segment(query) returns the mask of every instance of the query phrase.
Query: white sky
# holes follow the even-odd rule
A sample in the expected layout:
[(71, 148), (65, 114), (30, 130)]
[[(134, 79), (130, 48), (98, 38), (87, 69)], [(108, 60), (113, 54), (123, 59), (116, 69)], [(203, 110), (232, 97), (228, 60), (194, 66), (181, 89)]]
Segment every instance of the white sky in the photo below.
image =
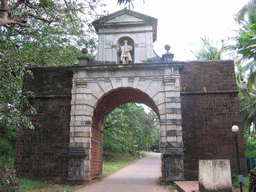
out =
[[(237, 35), (238, 26), (234, 20), (234, 15), (249, 1), (247, 0), (193, 0), (145, 0), (144, 5), (142, 0), (135, 0), (134, 6), (131, 10), (154, 17), (158, 19), (157, 40), (154, 44), (154, 49), (159, 56), (165, 53), (164, 45), (169, 44), (171, 48), (170, 52), (175, 54), (173, 59), (179, 61), (196, 60), (196, 58), (191, 51), (196, 52), (201, 48), (202, 42), (200, 38), (206, 37), (213, 41), (214, 43), (219, 42), (219, 46), (222, 39), (224, 40), (229, 37), (233, 37)], [(117, 0), (104, 0), (107, 5), (106, 9), (111, 13), (118, 11), (126, 6), (117, 6)]]

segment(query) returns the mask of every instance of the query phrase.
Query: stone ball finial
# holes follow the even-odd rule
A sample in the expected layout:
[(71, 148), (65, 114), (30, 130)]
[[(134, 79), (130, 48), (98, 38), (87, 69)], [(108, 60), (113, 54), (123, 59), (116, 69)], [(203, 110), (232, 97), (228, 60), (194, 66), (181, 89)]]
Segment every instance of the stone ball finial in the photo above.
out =
[(171, 48), (170, 45), (166, 44), (168, 45), (164, 45), (166, 46), (164, 47), (167, 52), (169, 52), (170, 48)]
[(167, 52), (166, 53), (162, 55), (162, 60), (166, 62), (172, 62), (174, 55), (175, 54), (171, 54), (169, 51), (171, 47), (171, 46), (167, 44), (168, 45), (164, 45), (166, 46), (164, 47)]
[(87, 48), (83, 48), (82, 51), (83, 55), (80, 57), (78, 57), (79, 63), (79, 65), (87, 65), (87, 64), (90, 59), (87, 55), (88, 51)]
[(82, 51), (82, 53), (86, 55), (88, 53), (88, 49), (87, 48), (83, 48)]

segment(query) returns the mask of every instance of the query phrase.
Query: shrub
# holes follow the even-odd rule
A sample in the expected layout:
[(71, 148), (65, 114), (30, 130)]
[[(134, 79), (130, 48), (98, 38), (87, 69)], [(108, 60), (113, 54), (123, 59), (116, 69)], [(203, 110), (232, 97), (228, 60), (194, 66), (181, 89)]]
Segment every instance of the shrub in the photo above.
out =
[(6, 167), (2, 166), (0, 166), (0, 191), (4, 191), (13, 192), (18, 190), (19, 188), (19, 181), (17, 177), (16, 176), (16, 171), (14, 170), (7, 169)]

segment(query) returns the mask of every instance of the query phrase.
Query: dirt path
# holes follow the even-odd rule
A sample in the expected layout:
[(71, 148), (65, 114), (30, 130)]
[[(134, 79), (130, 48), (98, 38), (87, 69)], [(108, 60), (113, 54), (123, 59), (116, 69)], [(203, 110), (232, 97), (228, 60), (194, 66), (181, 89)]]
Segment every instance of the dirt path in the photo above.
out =
[(161, 153), (149, 153), (147, 156), (124, 168), (111, 175), (99, 182), (97, 182), (89, 186), (83, 188), (75, 192), (166, 192), (171, 191), (164, 187), (159, 185), (159, 179), (161, 176)]

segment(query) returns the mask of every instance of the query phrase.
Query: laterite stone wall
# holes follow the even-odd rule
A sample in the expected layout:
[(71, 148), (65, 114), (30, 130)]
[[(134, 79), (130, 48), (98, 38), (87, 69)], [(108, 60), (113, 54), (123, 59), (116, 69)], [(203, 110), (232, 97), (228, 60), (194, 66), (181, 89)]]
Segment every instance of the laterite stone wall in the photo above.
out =
[(103, 157), (102, 155), (103, 151), (102, 147), (103, 137), (103, 132), (98, 129), (94, 128), (93, 130), (92, 128), (92, 140), (91, 157), (91, 178), (97, 178), (101, 176), (102, 174), (102, 165)]
[(231, 130), (232, 125), (237, 125), (240, 127), (239, 136), (239, 143), (241, 167), (244, 174), (245, 172), (245, 164), (243, 140), (237, 93), (237, 89), (235, 80), (234, 65), (233, 61), (197, 61), (186, 63), (181, 74), (181, 94), (182, 106), (183, 128), (184, 156), (184, 167), (186, 180), (196, 180), (198, 176), (198, 159), (230, 159), (232, 172), (238, 174), (237, 167), (235, 143), (234, 135)]
[(68, 172), (68, 156), (69, 134), (70, 130), (69, 126), (70, 118), (70, 110), (72, 79), (72, 73), (64, 67), (49, 67), (47, 68), (33, 68), (29, 69), (33, 72), (34, 80), (29, 77), (25, 77), (23, 90), (29, 90), (35, 92), (35, 98), (29, 99), (32, 106), (36, 108), (37, 112), (36, 116), (31, 117), (31, 121), (35, 127), (35, 130), (24, 129), (19, 132), (17, 140), (15, 164), (15, 168), (19, 177), (34, 179), (49, 179), (59, 183), (62, 180), (66, 180)]

